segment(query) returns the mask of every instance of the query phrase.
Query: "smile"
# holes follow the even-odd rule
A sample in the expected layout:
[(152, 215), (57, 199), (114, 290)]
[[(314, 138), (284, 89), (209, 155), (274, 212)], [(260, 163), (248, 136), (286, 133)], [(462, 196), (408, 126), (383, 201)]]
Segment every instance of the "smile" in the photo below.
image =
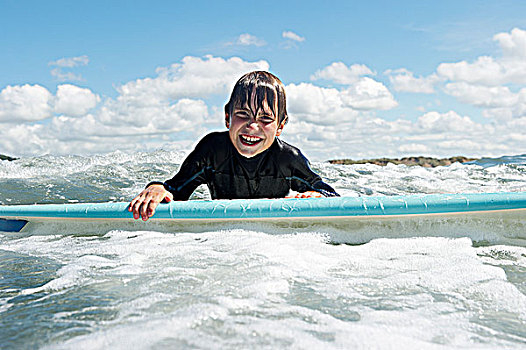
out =
[(242, 144), (250, 146), (257, 144), (263, 140), (264, 139), (256, 136), (240, 135), (239, 138)]

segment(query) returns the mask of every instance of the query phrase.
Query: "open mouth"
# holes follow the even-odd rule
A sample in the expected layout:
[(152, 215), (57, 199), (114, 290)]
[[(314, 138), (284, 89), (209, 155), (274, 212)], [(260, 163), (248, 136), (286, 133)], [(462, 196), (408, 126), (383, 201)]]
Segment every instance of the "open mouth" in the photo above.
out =
[(240, 135), (239, 138), (242, 144), (249, 146), (251, 146), (255, 145), (259, 143), (264, 139), (256, 136), (242, 135)]

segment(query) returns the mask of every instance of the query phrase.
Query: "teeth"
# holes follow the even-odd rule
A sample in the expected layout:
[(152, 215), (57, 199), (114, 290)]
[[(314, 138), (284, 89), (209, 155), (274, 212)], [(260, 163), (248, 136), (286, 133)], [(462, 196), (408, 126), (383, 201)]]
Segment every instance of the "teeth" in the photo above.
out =
[(241, 136), (245, 141), (252, 142), (256, 142), (261, 140), (261, 138), (257, 137), (253, 137), (241, 135)]

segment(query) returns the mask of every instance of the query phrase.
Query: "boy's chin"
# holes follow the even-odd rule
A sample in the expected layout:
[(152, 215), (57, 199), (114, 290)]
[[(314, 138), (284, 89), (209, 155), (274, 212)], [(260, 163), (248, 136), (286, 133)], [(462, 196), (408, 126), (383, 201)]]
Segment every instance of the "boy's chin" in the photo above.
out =
[(236, 145), (236, 149), (239, 154), (246, 158), (250, 158), (255, 156), (265, 151), (268, 147), (264, 149), (263, 147), (260, 147), (260, 145), (256, 146), (242, 146)]
[(236, 148), (239, 154), (246, 158), (250, 158), (255, 156), (263, 152), (265, 150), (251, 150), (247, 152), (248, 151), (241, 150), (237, 148)]

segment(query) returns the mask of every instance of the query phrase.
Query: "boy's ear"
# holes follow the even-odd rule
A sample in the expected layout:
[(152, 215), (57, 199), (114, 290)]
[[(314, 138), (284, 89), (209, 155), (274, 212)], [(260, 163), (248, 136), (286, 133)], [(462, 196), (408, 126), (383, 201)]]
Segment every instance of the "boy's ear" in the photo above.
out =
[(229, 129), (230, 125), (230, 119), (229, 114), (225, 112), (225, 124), (227, 129)]
[(280, 136), (287, 121), (285, 120), (287, 119), (283, 120), (279, 125), (276, 133), (276, 136)]

